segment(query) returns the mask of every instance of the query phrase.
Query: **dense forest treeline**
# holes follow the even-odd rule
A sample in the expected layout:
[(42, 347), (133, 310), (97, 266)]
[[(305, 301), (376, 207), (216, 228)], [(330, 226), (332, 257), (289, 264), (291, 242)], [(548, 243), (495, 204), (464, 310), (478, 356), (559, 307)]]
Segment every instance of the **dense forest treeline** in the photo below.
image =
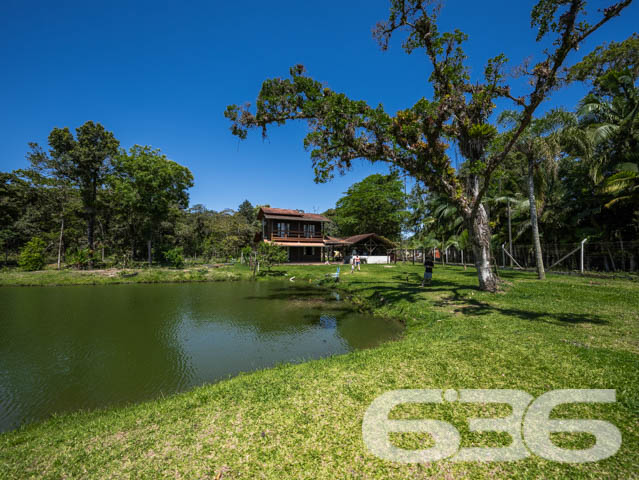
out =
[(240, 248), (250, 243), (256, 230), (254, 209), (247, 201), (236, 211), (213, 212), (200, 205), (189, 207), (188, 189), (193, 186), (193, 177), (189, 169), (170, 160), (159, 151), (148, 146), (135, 145), (126, 152), (112, 134), (99, 124), (88, 122), (78, 128), (74, 137), (68, 128), (53, 130), (49, 136), (49, 150), (33, 143), (27, 156), (30, 164), (27, 168), (7, 173), (0, 173), (0, 203), (1, 207), (0, 240), (5, 263), (15, 263), (19, 252), (33, 239), (44, 249), (48, 262), (54, 257), (58, 265), (67, 264), (82, 268), (94, 266), (128, 266), (137, 261), (166, 262), (178, 256), (227, 258), (236, 254)]

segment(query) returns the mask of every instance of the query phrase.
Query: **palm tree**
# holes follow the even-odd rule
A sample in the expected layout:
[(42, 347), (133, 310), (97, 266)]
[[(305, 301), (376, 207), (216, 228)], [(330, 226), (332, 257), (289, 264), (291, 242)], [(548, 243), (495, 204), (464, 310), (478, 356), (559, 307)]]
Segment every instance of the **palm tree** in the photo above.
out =
[(461, 261), (465, 271), (467, 268), (464, 257), (464, 251), (470, 247), (470, 241), (468, 231), (469, 230), (465, 229), (460, 233), (452, 236), (448, 238), (444, 244), (444, 250), (451, 246), (456, 248), (457, 250), (461, 252)]
[(581, 101), (578, 111), (579, 122), (577, 126), (569, 129), (566, 136), (568, 146), (589, 165), (590, 175), (597, 193), (603, 196), (602, 202), (607, 210), (616, 206), (616, 217), (623, 220), (619, 224), (629, 226), (628, 221), (638, 212), (632, 207), (638, 204), (639, 174), (639, 89), (634, 83), (633, 76), (628, 70), (620, 71), (613, 70), (598, 78), (596, 94), (590, 94)]
[[(445, 198), (435, 194), (431, 194), (428, 198), (425, 205), (425, 209), (428, 213), (423, 222), (424, 230), (425, 234), (421, 237), (424, 248), (437, 248), (440, 252), (445, 253), (448, 247), (453, 246), (461, 250), (469, 248), (468, 233), (465, 229), (465, 223), (457, 208)], [(465, 241), (458, 241), (463, 232), (466, 232)], [(444, 255), (442, 255), (442, 263), (444, 263)]]
[(589, 152), (586, 156), (591, 165), (591, 175), (595, 183), (599, 184), (604, 178), (619, 170), (619, 166), (628, 163), (639, 163), (639, 89), (633, 83), (632, 76), (627, 72), (611, 71), (601, 77), (598, 81), (600, 95), (590, 94), (581, 101), (578, 109), (579, 125), (582, 135), (574, 135), (580, 145), (580, 153)]
[(619, 202), (630, 202), (635, 205), (639, 204), (639, 164), (633, 163), (625, 163), (618, 166), (618, 172), (613, 175), (606, 180), (603, 189), (604, 192), (615, 196), (605, 206), (608, 208)]
[[(514, 148), (513, 155), (523, 157), (527, 164), (527, 189), (533, 245), (534, 245), (536, 266), (539, 279), (545, 279), (545, 274), (539, 229), (537, 202), (535, 191), (535, 174), (542, 166), (544, 170), (556, 172), (557, 166), (557, 160), (561, 154), (561, 143), (559, 133), (562, 127), (574, 123), (574, 116), (562, 110), (552, 110), (543, 117), (533, 120), (520, 137)], [(503, 125), (518, 125), (521, 113), (510, 111), (505, 111), (500, 115), (499, 122)], [(504, 135), (504, 139), (509, 139), (510, 131)]]

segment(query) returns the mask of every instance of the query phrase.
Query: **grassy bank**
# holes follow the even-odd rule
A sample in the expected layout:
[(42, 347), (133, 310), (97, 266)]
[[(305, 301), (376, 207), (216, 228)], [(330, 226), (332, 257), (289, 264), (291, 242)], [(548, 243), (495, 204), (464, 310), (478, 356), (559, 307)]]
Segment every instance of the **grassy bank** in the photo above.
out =
[(248, 274), (241, 269), (232, 269), (228, 267), (217, 267), (200, 266), (191, 268), (179, 269), (161, 268), (161, 267), (129, 269), (79, 270), (68, 269), (58, 270), (51, 269), (31, 272), (27, 272), (16, 269), (0, 271), (0, 286), (52, 286), (75, 285), (96, 285), (138, 283), (173, 283), (218, 281), (237, 280)]
[[(311, 478), (637, 478), (639, 463), (639, 284), (627, 281), (554, 276), (540, 283), (527, 273), (505, 273), (505, 292), (493, 295), (477, 291), (474, 271), (457, 268), (437, 268), (433, 285), (425, 290), (417, 287), (422, 269), (410, 266), (365, 266), (363, 272), (343, 275), (338, 288), (376, 314), (403, 318), (407, 326), (404, 338), (370, 350), (247, 374), (165, 399), (117, 409), (67, 415), (0, 436), (0, 477), (187, 478)], [(516, 462), (486, 463), (454, 463), (443, 461), (421, 465), (401, 465), (379, 460), (364, 449), (361, 431), (362, 417), (373, 399), (385, 391), (402, 388), (508, 388), (525, 390), (535, 397), (547, 391), (562, 388), (616, 388), (617, 404), (562, 407), (554, 411), (559, 415), (599, 418), (614, 423), (622, 433), (623, 447), (614, 457), (592, 464), (558, 464), (535, 456)], [(400, 408), (392, 414), (395, 418), (441, 418), (455, 425), (462, 435), (462, 446), (496, 446), (509, 444), (505, 435), (469, 433), (467, 418), (509, 413), (499, 406), (474, 406), (446, 403), (434, 409), (415, 405)], [(315, 281), (336, 267), (314, 266), (277, 269), (272, 276), (287, 274), (298, 282)], [(553, 434), (553, 439), (566, 448), (592, 446), (592, 438), (584, 435)], [(428, 447), (428, 438), (406, 435), (392, 437), (395, 444), (408, 448)], [(229, 273), (241, 276), (247, 273), (237, 268)]]

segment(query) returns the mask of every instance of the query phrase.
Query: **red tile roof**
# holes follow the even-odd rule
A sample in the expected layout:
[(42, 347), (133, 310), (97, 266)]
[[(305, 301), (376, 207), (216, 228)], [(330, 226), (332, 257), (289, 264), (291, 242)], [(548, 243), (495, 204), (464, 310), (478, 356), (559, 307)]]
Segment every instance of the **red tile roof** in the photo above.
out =
[(296, 210), (275, 208), (265, 207), (261, 207), (260, 211), (267, 217), (275, 218), (288, 217), (295, 217), (295, 219), (300, 219), (323, 222), (330, 222), (331, 220), (324, 216), (318, 214), (310, 213), (306, 213), (302, 211)]
[(280, 215), (293, 216), (303, 216), (305, 212), (301, 211), (288, 209), (273, 208), (267, 207), (262, 207), (260, 210), (266, 214)]
[(305, 218), (319, 221), (330, 222), (331, 220), (323, 215), (311, 213), (304, 213), (303, 216)]

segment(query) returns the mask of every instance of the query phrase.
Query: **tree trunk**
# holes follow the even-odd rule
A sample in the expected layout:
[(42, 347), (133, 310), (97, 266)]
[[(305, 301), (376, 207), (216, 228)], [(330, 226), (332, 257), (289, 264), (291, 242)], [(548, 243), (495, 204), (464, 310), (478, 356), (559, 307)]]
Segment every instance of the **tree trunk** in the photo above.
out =
[(105, 260), (105, 248), (106, 236), (104, 227), (102, 222), (98, 218), (99, 227), (100, 225), (101, 239), (100, 245), (101, 251), (101, 260), (103, 264)]
[(87, 227), (87, 236), (89, 255), (89, 269), (93, 269), (93, 260), (94, 238), (95, 216), (93, 212), (89, 212)]
[(536, 205), (536, 201), (534, 189), (534, 167), (533, 160), (529, 158), (528, 167), (528, 195), (530, 207), (530, 216), (534, 249), (535, 251), (535, 258), (538, 277), (541, 280), (545, 279), (545, 274), (543, 258), (538, 225), (538, 219)]
[(57, 265), (57, 269), (60, 270), (61, 268), (62, 247), (62, 246), (64, 227), (64, 217), (62, 217), (61, 222), (61, 226), (59, 238), (58, 253)]
[(488, 217), (483, 205), (479, 204), (475, 217), (468, 220), (468, 225), (475, 264), (478, 276), (480, 290), (495, 292), (496, 291), (498, 282), (497, 278), (491, 267), (490, 243), (491, 235)]
[(149, 238), (147, 241), (147, 245), (148, 263), (150, 267), (152, 264), (152, 240)]

